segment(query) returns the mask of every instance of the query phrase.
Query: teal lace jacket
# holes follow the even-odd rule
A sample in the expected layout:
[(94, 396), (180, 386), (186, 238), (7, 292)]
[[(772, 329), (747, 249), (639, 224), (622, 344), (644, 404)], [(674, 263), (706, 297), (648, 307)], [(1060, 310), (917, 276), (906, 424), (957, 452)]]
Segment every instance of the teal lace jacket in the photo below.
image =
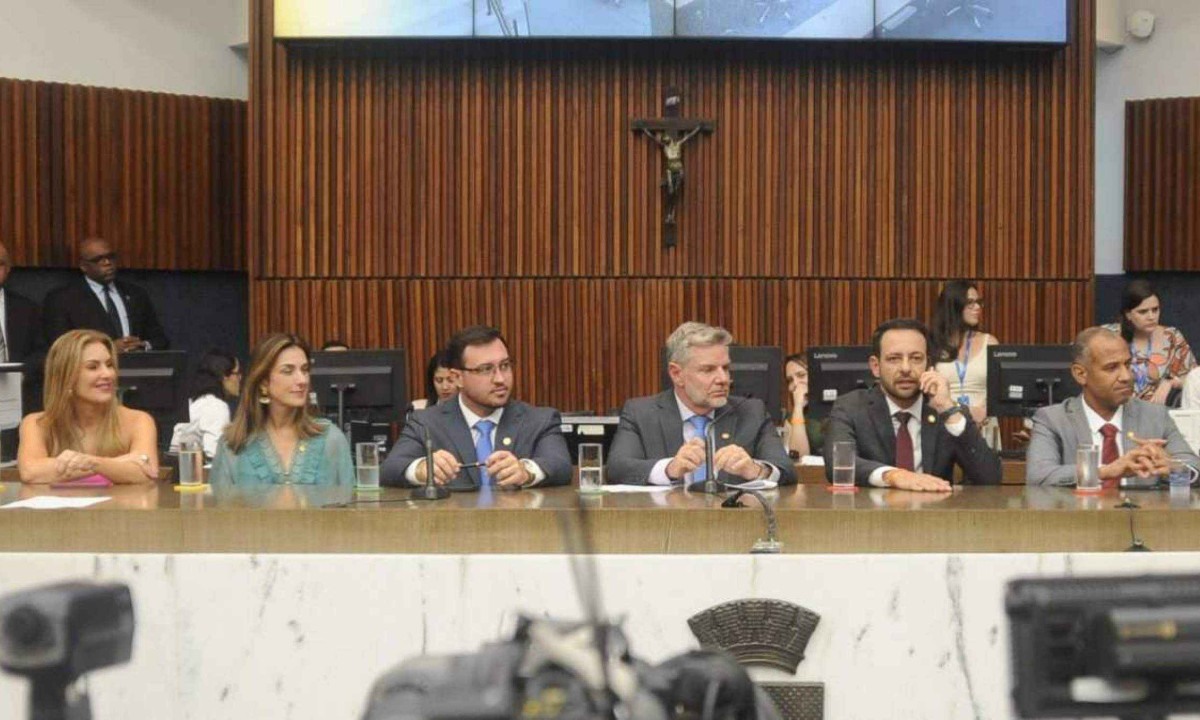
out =
[(240, 453), (234, 454), (223, 439), (219, 443), (210, 474), (210, 483), (215, 486), (226, 485), (244, 486), (253, 485), (286, 484), (336, 486), (354, 486), (355, 475), (348, 443), (343, 433), (326, 420), (318, 421), (322, 429), (320, 434), (300, 441), (294, 454), (291, 466), (285, 470), (279, 457), (265, 432), (255, 435)]

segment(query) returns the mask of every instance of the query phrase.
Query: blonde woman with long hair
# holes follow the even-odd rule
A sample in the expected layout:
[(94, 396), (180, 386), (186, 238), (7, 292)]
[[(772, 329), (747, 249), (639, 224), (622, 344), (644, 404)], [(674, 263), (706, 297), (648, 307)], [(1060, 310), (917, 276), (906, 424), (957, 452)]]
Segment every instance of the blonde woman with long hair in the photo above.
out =
[(292, 334), (275, 334), (264, 339), (254, 348), (242, 386), (241, 399), (233, 420), (219, 443), (211, 476), (213, 485), (244, 485), (289, 484), (351, 486), (355, 480), (346, 436), (326, 420), (317, 418), (309, 402), (310, 376), (310, 350), (302, 339)]
[(117, 485), (156, 481), (158, 472), (157, 431), (153, 418), (146, 413), (121, 406), (117, 392), (117, 357), (112, 340), (103, 333), (91, 330), (72, 330), (60, 336), (51, 347), (45, 361), (44, 411), (30, 414), (21, 422), (18, 461), (21, 482), (39, 484), (68, 481), (100, 474)]

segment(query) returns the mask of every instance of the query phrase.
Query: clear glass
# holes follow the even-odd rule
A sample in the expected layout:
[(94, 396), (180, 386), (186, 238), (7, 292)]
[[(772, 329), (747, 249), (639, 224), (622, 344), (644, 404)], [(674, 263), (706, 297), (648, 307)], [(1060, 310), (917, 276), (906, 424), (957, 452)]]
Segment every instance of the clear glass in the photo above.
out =
[(360, 489), (374, 490), (379, 488), (379, 445), (374, 442), (361, 442), (355, 444), (356, 472), (356, 486)]
[(594, 493), (601, 492), (604, 484), (603, 459), (603, 448), (602, 444), (586, 443), (578, 445), (579, 490), (583, 493)]
[(184, 486), (197, 486), (204, 484), (204, 455), (201, 441), (193, 438), (185, 438), (180, 440), (179, 449), (179, 485)]
[(832, 475), (833, 487), (838, 488), (855, 487), (856, 444), (850, 441), (833, 442), (832, 453), (832, 460), (833, 464)]
[(1100, 448), (1094, 446), (1082, 446), (1076, 449), (1076, 487), (1079, 492), (1098, 492), (1102, 489), (1099, 468)]
[(1170, 460), (1168, 477), (1169, 485), (1173, 488), (1188, 488), (1194, 483), (1197, 477), (1197, 472), (1188, 465), (1178, 460)]

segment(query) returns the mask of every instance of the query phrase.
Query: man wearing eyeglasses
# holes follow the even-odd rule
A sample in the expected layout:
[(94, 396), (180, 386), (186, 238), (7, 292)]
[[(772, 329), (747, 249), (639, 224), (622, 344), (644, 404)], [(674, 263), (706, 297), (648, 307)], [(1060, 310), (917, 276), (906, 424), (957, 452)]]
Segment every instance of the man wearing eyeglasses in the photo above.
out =
[(87, 238), (78, 245), (77, 254), (84, 277), (51, 292), (45, 300), (45, 317), (47, 337), (50, 342), (71, 329), (91, 329), (107, 333), (112, 337), (118, 352), (168, 349), (169, 341), (160, 324), (147, 293), (138, 286), (117, 280), (118, 256), (108, 241), (100, 238)]
[(513, 398), (514, 362), (499, 329), (475, 325), (453, 335), (446, 349), (452, 379), (459, 389), (457, 400), (414, 412), (380, 471), (383, 485), (402, 486), (425, 484), (429, 470), (426, 466), (426, 437), (433, 443), (433, 481), (454, 490), (516, 489), (533, 486), (565, 485), (571, 481), (572, 464), (561, 430), (561, 415), (556, 409), (531, 406)]

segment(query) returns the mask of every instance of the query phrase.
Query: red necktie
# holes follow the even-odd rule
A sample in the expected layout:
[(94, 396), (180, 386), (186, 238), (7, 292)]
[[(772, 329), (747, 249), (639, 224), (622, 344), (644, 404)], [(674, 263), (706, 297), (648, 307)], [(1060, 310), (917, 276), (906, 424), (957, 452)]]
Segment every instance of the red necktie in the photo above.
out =
[(894, 417), (899, 423), (896, 439), (896, 466), (901, 469), (914, 471), (914, 450), (912, 437), (908, 430), (908, 423), (912, 416), (910, 412), (903, 411), (895, 413)]
[[(1116, 441), (1116, 437), (1119, 431), (1117, 427), (1110, 423), (1105, 423), (1099, 430), (1103, 438), (1101, 457), (1101, 465), (1107, 465), (1119, 460), (1120, 454)], [(1103, 481), (1103, 488), (1112, 488), (1117, 486), (1119, 478), (1111, 478)]]

